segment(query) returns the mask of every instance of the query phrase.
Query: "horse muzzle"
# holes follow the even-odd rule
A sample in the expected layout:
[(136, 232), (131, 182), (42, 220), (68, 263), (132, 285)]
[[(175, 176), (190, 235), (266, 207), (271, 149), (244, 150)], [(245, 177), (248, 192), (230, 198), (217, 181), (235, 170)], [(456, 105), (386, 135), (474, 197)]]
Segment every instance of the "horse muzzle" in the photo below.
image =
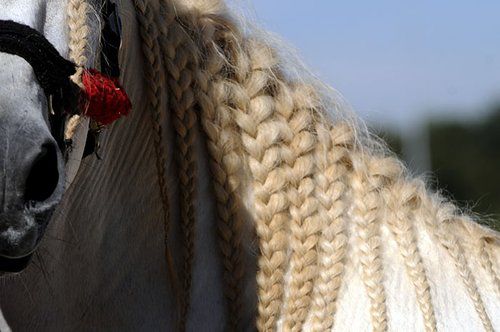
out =
[[(0, 200), (3, 204), (0, 209), (0, 271), (7, 272), (18, 272), (25, 268), (32, 254), (42, 238), (48, 223), (55, 209), (61, 200), (64, 189), (64, 174), (62, 157), (55, 142), (48, 141), (35, 149), (30, 143), (36, 138), (31, 136), (32, 141), (20, 140), (12, 151), (17, 151), (12, 155), (0, 150), (0, 160), (5, 167), (3, 170), (4, 176), (0, 183), (4, 190), (0, 191)], [(35, 137), (43, 137), (40, 133)]]

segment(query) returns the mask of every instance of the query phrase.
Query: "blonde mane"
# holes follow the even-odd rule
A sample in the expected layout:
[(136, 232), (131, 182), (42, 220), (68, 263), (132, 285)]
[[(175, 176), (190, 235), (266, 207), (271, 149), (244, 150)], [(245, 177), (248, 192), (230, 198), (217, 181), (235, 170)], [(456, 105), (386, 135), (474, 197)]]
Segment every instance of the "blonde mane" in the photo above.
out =
[[(381, 227), (387, 227), (395, 239), (408, 276), (413, 286), (426, 331), (437, 331), (436, 317), (429, 279), (418, 244), (417, 230), (428, 232), (452, 258), (484, 329), (492, 332), (492, 324), (465, 252), (474, 252), (498, 293), (500, 289), (498, 258), (499, 234), (476, 223), (437, 193), (428, 190), (422, 180), (410, 177), (402, 164), (370, 137), (357, 121), (341, 116), (332, 116), (331, 101), (311, 82), (294, 78), (283, 69), (282, 61), (268, 41), (243, 32), (222, 1), (216, 0), (133, 0), (140, 27), (149, 93), (148, 95), (155, 135), (158, 181), (165, 213), (164, 220), (167, 229), (169, 221), (165, 174), (166, 157), (162, 144), (160, 91), (168, 90), (168, 103), (176, 134), (176, 158), (180, 181), (180, 205), (185, 261), (181, 276), (181, 321), (184, 326), (188, 310), (195, 226), (197, 180), (195, 174), (197, 163), (194, 150), (197, 126), (202, 130), (209, 154), (213, 188), (217, 203), (220, 252), (223, 258), (225, 290), (230, 331), (241, 327), (242, 277), (250, 271), (244, 260), (242, 243), (247, 216), (242, 215), (243, 206), (251, 212), (259, 250), (257, 279), (258, 303), (257, 326), (260, 331), (283, 329), (297, 332), (307, 326), (314, 331), (331, 330), (334, 325), (336, 306), (347, 260), (358, 259), (361, 277), (370, 303), (369, 313), (374, 332), (387, 330), (389, 317), (384, 283)], [(70, 56), (78, 65), (86, 62), (88, 4), (83, 0), (70, 0)]]

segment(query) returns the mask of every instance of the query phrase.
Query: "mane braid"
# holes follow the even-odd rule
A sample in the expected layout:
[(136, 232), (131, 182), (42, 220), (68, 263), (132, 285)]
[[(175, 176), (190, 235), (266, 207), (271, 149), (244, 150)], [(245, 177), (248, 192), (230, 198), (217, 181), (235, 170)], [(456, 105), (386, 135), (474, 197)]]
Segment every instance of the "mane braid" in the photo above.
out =
[(294, 110), (292, 103), (283, 104), (270, 93), (274, 82), (273, 70), (277, 59), (270, 54), (268, 47), (260, 43), (249, 41), (240, 41), (235, 46), (236, 50), (233, 59), (237, 65), (235, 75), (237, 84), (231, 85), (234, 95), (234, 116), (240, 132), (242, 146), (247, 155), (248, 165), (253, 181), (253, 194), (255, 209), (255, 226), (259, 241), (260, 255), (258, 261), (257, 283), (258, 291), (258, 309), (257, 326), (260, 331), (275, 330), (283, 304), (284, 288), (284, 276), (287, 263), (287, 250), (288, 246), (286, 225), (289, 218), (289, 202), (286, 192), (289, 177), (282, 156), (289, 153), (288, 143), (291, 139), (291, 133), (282, 112), (289, 114)]
[[(288, 121), (292, 138), (290, 145), (291, 154), (285, 157), (289, 175), (290, 185), (287, 192), (290, 203), (290, 244), (291, 252), (288, 296), (286, 297), (284, 319), (284, 328), (288, 331), (298, 331), (302, 330), (312, 300), (313, 282), (318, 274), (317, 263), (317, 248), (320, 226), (320, 220), (318, 214), (318, 202), (315, 196), (316, 183), (313, 176), (316, 165), (314, 157), (314, 149), (317, 142), (313, 119), (314, 110), (317, 106), (313, 90), (303, 85), (298, 85), (290, 92), (294, 103), (294, 109)], [(287, 89), (286, 85), (280, 85), (278, 91)]]
[[(218, 218), (217, 225), (224, 270), (224, 288), (228, 318), (227, 331), (234, 331), (241, 330), (240, 322), (242, 317), (243, 279), (245, 268), (243, 263), (242, 232), (243, 222), (241, 214), (241, 205), (238, 193), (240, 185), (239, 173), (242, 166), (237, 135), (234, 129), (235, 125), (232, 115), (233, 110), (230, 105), (235, 104), (231, 99), (235, 94), (231, 93), (233, 84), (227, 76), (229, 59), (233, 57), (230, 53), (235, 37), (232, 31), (232, 23), (224, 18), (214, 15), (200, 16), (197, 23), (203, 60), (197, 74), (197, 88), (196, 93), (201, 113), (201, 122), (206, 138), (206, 143), (210, 158), (210, 168), (215, 195)], [(226, 58), (220, 57), (226, 53)]]
[(490, 332), (494, 331), (489, 317), (480, 294), (477, 288), (477, 285), (473, 275), (468, 265), (462, 248), (455, 237), (451, 234), (444, 234), (440, 235), (443, 246), (447, 248), (450, 255), (454, 260), (463, 282), (471, 298), (477, 313), (486, 331)]
[(386, 331), (388, 327), (387, 318), (386, 296), (383, 281), (382, 260), (381, 262), (380, 236), (381, 200), (378, 193), (382, 181), (381, 177), (373, 173), (370, 168), (371, 158), (368, 156), (359, 152), (351, 154), (354, 171), (351, 176), (350, 185), (353, 195), (353, 206), (352, 219), (356, 226), (356, 231), (358, 239), (358, 253), (360, 256), (361, 275), (370, 301), (370, 312), (373, 332)]
[(440, 204), (436, 207), (435, 202), (429, 202), (428, 199), (423, 201), (425, 202), (427, 209), (436, 217), (428, 221), (427, 225), (433, 229), (436, 237), (440, 243), (447, 251), (453, 260), (457, 268), (458, 273), (471, 299), (475, 309), (486, 331), (494, 331), (492, 325), (491, 321), (486, 311), (484, 303), (478, 290), (476, 281), (469, 267), (462, 247), (458, 241), (457, 237), (453, 233), (449, 231), (449, 227), (448, 223), (458, 221), (460, 217), (456, 215), (455, 207), (448, 203), (442, 203), (438, 200)]
[(318, 264), (319, 274), (315, 285), (312, 308), (312, 331), (330, 331), (334, 324), (338, 293), (342, 282), (345, 256), (347, 251), (346, 216), (346, 200), (345, 196), (347, 189), (345, 183), (347, 175), (350, 170), (349, 150), (354, 146), (354, 133), (348, 125), (342, 124), (330, 127), (318, 122), (316, 131), (318, 136), (318, 145), (315, 152), (319, 172), (315, 175), (316, 185), (316, 196), (320, 205), (318, 210), (322, 224), (322, 232), (319, 236), (318, 245)]
[(418, 303), (423, 317), (426, 332), (437, 331), (437, 325), (430, 290), (430, 286), (418, 247), (416, 239), (415, 229), (413, 223), (415, 219), (412, 211), (419, 207), (420, 200), (414, 186), (403, 181), (397, 181), (394, 185), (384, 190), (386, 205), (390, 212), (388, 223), (389, 227), (394, 235), (406, 267), (407, 273), (415, 288), (416, 299)]
[(167, 74), (167, 85), (169, 89), (169, 108), (172, 112), (173, 125), (176, 133), (176, 156), (179, 180), (181, 227), (183, 238), (184, 253), (183, 262), (183, 302), (181, 310), (181, 331), (185, 330), (190, 303), (191, 292), (192, 266), (194, 254), (194, 234), (196, 214), (196, 196), (197, 180), (196, 176), (197, 164), (194, 148), (196, 137), (196, 124), (197, 118), (194, 108), (195, 103), (194, 92), (194, 74), (197, 67), (196, 50), (190, 38), (177, 21), (174, 8), (161, 1), (156, 23), (160, 33), (160, 47), (164, 59), (163, 63)]
[(158, 43), (159, 33), (157, 28), (153, 11), (147, 0), (134, 0), (137, 19), (139, 24), (143, 53), (147, 62), (145, 71), (147, 83), (148, 105), (150, 111), (153, 129), (154, 146), (160, 198), (162, 203), (164, 231), (164, 240), (166, 259), (166, 263), (170, 279), (170, 283), (179, 308), (181, 302), (177, 287), (178, 283), (173, 261), (169, 246), (168, 237), (170, 229), (170, 216), (169, 199), (166, 185), (166, 155), (164, 146), (161, 122), (162, 118), (162, 113), (165, 108), (165, 102), (162, 100), (161, 87), (165, 86), (165, 80), (160, 52), (159, 41)]

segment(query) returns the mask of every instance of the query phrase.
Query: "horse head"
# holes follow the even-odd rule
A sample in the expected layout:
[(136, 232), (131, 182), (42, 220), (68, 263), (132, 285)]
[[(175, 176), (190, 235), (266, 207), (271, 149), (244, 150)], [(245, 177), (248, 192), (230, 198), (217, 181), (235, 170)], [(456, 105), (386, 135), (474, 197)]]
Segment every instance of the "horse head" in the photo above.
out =
[[(54, 112), (52, 106), (52, 95), (58, 94), (54, 91), (47, 91), (47, 82), (41, 82), (39, 71), (44, 70), (47, 77), (57, 68), (46, 63), (45, 57), (52, 51), (63, 59), (71, 56), (69, 41), (69, 27), (66, 8), (70, 5), (68, 0), (38, 1), (24, 0), (15, 1), (1, 1), (0, 6), (0, 19), (13, 28), (7, 32), (3, 27), (0, 60), (0, 233), (0, 272), (17, 272), (25, 267), (41, 239), (50, 219), (61, 200), (66, 187), (68, 165), (73, 166), (68, 160), (80, 160), (81, 156), (63, 155), (63, 144), (57, 138), (64, 126), (53, 122), (50, 115)], [(32, 45), (35, 33), (40, 33), (38, 40), (47, 41), (50, 49), (40, 52), (39, 45)], [(72, 149), (82, 152), (81, 142), (76, 142)]]

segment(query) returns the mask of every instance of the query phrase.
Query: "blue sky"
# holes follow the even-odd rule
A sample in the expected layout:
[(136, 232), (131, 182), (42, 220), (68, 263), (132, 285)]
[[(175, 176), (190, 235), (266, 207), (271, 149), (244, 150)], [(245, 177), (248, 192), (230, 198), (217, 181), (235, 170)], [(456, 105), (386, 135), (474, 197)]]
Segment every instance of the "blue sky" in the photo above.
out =
[(500, 101), (500, 0), (480, 1), (408, 1), (384, 0), (373, 1), (291, 0), (249, 0), (250, 6), (261, 25), (278, 34), (298, 49), (304, 60), (317, 75), (341, 92), (359, 114), (367, 120), (401, 127), (430, 117), (451, 116), (456, 118), (469, 117), (477, 118), (482, 110), (495, 101)]

